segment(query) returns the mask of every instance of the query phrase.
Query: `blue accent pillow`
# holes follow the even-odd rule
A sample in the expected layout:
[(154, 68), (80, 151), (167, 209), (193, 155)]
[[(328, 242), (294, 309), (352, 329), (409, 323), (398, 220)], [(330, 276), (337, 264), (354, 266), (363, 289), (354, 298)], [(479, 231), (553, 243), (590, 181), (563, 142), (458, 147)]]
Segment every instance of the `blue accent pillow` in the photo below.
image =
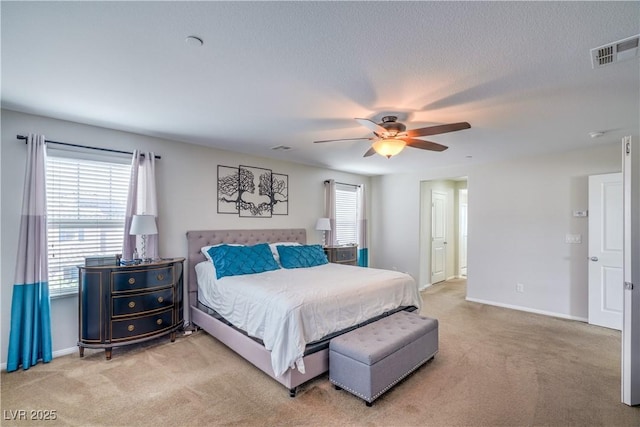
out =
[(275, 260), (268, 244), (264, 243), (251, 246), (237, 246), (223, 245), (211, 247), (208, 251), (216, 270), (216, 278), (219, 279), (223, 277), (258, 273), (275, 270), (280, 268)]
[(288, 269), (310, 267), (329, 263), (321, 245), (301, 245), (299, 246), (276, 246), (280, 257), (280, 262), (283, 267)]

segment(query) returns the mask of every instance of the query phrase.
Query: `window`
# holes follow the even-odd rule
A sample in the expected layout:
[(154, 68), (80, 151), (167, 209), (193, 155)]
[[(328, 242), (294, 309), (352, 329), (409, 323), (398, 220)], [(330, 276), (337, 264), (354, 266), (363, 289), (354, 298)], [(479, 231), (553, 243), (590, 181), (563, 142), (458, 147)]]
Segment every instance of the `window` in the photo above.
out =
[(336, 236), (337, 244), (341, 245), (348, 244), (355, 244), (357, 241), (357, 187), (350, 185), (340, 184), (336, 183)]
[(76, 158), (74, 153), (50, 150), (47, 159), (47, 198), (49, 285), (50, 295), (54, 296), (77, 292), (78, 276), (77, 265), (84, 265), (84, 258), (88, 256), (111, 256), (122, 252), (122, 246), (130, 169), (130, 164), (123, 159), (115, 158)]

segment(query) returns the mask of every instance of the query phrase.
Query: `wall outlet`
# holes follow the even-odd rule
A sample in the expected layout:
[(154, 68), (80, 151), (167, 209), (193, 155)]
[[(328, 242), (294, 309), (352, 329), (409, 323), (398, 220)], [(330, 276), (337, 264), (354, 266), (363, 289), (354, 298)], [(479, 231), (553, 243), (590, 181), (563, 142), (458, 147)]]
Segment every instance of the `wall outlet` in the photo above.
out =
[(524, 284), (520, 283), (517, 283), (516, 286), (516, 292), (523, 293), (524, 293)]

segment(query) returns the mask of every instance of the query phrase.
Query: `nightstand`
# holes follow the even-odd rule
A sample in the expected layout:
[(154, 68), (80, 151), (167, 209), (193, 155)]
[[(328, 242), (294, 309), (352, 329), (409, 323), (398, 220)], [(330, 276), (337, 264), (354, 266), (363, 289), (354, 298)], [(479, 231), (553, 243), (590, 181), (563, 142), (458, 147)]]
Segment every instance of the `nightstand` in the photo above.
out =
[(78, 342), (80, 357), (84, 356), (84, 348), (104, 348), (107, 360), (111, 359), (112, 348), (146, 341), (167, 334), (171, 334), (171, 342), (175, 341), (176, 332), (183, 324), (183, 267), (184, 257), (130, 266), (105, 266), (79, 267), (79, 338)]
[(357, 245), (346, 245), (344, 246), (326, 246), (323, 248), (329, 262), (357, 266)]

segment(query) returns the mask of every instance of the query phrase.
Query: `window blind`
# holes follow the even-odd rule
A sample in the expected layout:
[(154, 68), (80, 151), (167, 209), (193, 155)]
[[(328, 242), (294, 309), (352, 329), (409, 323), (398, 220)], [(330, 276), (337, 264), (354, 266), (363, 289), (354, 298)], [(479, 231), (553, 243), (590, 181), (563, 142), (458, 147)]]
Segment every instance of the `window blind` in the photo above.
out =
[(84, 258), (90, 256), (111, 256), (122, 252), (122, 246), (130, 169), (130, 165), (119, 161), (102, 161), (79, 158), (60, 157), (49, 155), (47, 162), (47, 211), (48, 237), (49, 289), (52, 296), (76, 292), (78, 281), (78, 266), (84, 264)]
[(336, 240), (339, 245), (350, 244), (355, 244), (357, 241), (357, 188), (353, 186), (347, 185), (336, 184)]

